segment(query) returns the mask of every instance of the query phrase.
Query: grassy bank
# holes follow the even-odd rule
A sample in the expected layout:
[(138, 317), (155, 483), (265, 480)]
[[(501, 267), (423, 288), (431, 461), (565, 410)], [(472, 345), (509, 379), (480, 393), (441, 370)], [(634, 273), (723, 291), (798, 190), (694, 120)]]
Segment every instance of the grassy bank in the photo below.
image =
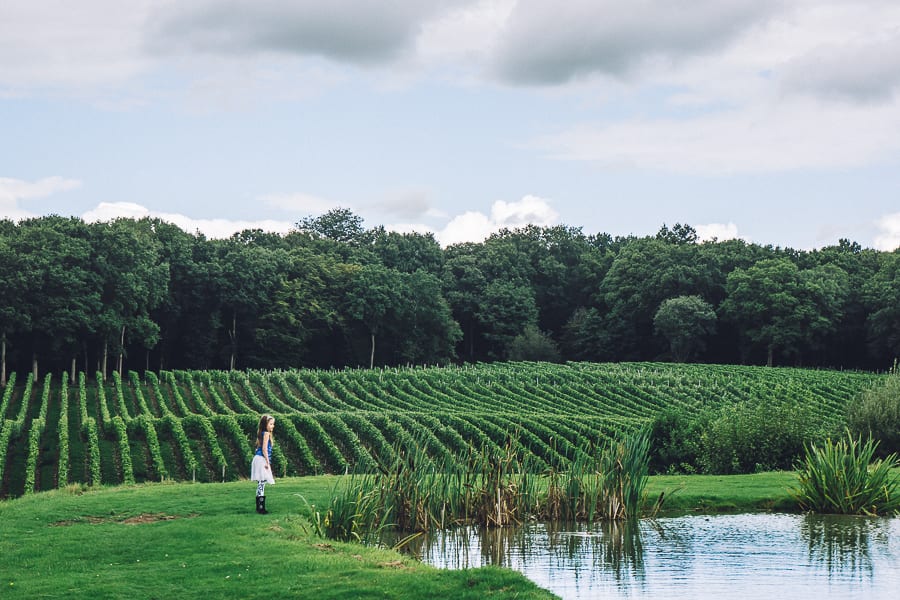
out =
[[(213, 597), (417, 598), (426, 597), (483, 598), (553, 598), (515, 572), (494, 568), (442, 572), (391, 551), (320, 540), (307, 531), (302, 497), (319, 507), (327, 501), (335, 480), (332, 476), (286, 478), (267, 490), (269, 516), (253, 513), (254, 484), (245, 481), (220, 484), (149, 484), (82, 491), (77, 486), (0, 503), (0, 587), (3, 597), (193, 598), (202, 595)], [(722, 512), (791, 508), (787, 490), (796, 480), (795, 473), (775, 472), (734, 476), (651, 476), (647, 491), (651, 497), (667, 492), (666, 512)]]
[(217, 484), (150, 484), (110, 488), (78, 494), (74, 489), (47, 492), (0, 503), (0, 587), (3, 598), (80, 597), (107, 598), (323, 598), (383, 598), (410, 599), (427, 597), (544, 599), (555, 597), (514, 572), (497, 568), (442, 572), (394, 552), (320, 540), (305, 531), (305, 520), (298, 515), (304, 504), (296, 494), (302, 494), (312, 503), (323, 503), (332, 488), (334, 477), (287, 478), (267, 490), (269, 515), (255, 515), (253, 504), (255, 485), (248, 482)]
[(777, 471), (743, 475), (670, 475), (650, 476), (647, 488), (648, 499), (654, 500), (661, 493), (666, 493), (666, 498), (662, 513), (666, 515), (694, 512), (715, 513), (767, 511), (796, 511), (797, 507), (788, 490), (797, 484), (797, 474), (793, 472)]

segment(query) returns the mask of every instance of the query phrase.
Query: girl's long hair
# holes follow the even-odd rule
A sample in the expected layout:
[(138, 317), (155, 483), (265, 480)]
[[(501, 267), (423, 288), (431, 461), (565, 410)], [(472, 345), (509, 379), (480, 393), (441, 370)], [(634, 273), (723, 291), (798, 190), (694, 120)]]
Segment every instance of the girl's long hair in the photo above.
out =
[[(260, 448), (262, 444), (263, 436), (267, 429), (268, 421), (274, 418), (267, 414), (263, 414), (259, 422), (256, 438), (256, 443), (255, 448)], [(274, 437), (270, 435), (270, 440), (274, 440)]]

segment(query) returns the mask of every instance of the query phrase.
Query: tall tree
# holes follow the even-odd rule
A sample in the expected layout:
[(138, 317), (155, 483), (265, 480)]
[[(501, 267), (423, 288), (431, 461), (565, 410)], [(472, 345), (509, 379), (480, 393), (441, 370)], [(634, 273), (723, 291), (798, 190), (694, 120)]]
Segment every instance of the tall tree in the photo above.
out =
[(410, 273), (401, 275), (403, 282), (400, 312), (399, 328), (394, 333), (397, 339), (398, 349), (397, 357), (399, 362), (415, 364), (429, 363), (434, 364), (449, 362), (456, 357), (455, 346), (462, 337), (462, 332), (458, 324), (453, 318), (451, 309), (441, 292), (441, 281), (434, 275), (420, 269)]
[(367, 265), (361, 267), (353, 274), (347, 296), (347, 313), (349, 317), (363, 324), (370, 338), (369, 368), (374, 366), (376, 346), (376, 338), (382, 331), (396, 325), (400, 316), (404, 292), (404, 282), (398, 272), (379, 265)]
[(16, 333), (30, 331), (30, 317), (28, 309), (24, 302), (28, 287), (29, 274), (22, 263), (21, 257), (15, 250), (14, 238), (17, 234), (17, 230), (11, 221), (0, 221), (0, 283), (0, 332), (0, 386), (5, 386), (7, 381), (7, 349), (8, 339)]
[[(847, 276), (839, 267), (828, 266), (802, 271), (789, 258), (762, 260), (747, 269), (737, 269), (729, 275), (727, 284), (728, 296), (719, 308), (724, 318), (735, 323), (749, 342), (765, 348), (767, 365), (773, 366), (775, 352), (778, 351), (800, 362), (804, 348), (816, 347), (835, 328), (842, 311), (847, 292)], [(745, 348), (744, 356), (750, 348)]]
[(19, 224), (19, 234), (14, 239), (13, 250), (22, 260), (22, 269), (29, 274), (23, 299), (31, 322), (32, 368), (34, 376), (38, 377), (38, 358), (42, 355), (52, 360), (62, 355), (74, 356), (80, 341), (93, 331), (100, 301), (100, 282), (91, 265), (92, 250), (87, 227), (80, 219), (51, 216), (24, 220)]
[(318, 255), (305, 248), (296, 248), (290, 252), (290, 258), (278, 285), (259, 320), (255, 332), (255, 344), (249, 351), (248, 360), (252, 365), (264, 368), (308, 366), (342, 366), (345, 361), (344, 322), (347, 318), (342, 312), (342, 307), (354, 268), (335, 261), (333, 257)]
[(867, 328), (871, 350), (878, 359), (879, 367), (888, 368), (891, 360), (900, 357), (900, 250), (880, 255), (879, 268), (864, 288), (864, 297), (870, 312), (867, 319)]
[(152, 222), (148, 220), (117, 219), (107, 223), (95, 223), (90, 226), (92, 237), (94, 272), (99, 276), (101, 284), (101, 301), (96, 321), (96, 326), (102, 348), (101, 373), (105, 379), (107, 372), (107, 350), (111, 345), (117, 354), (116, 370), (121, 374), (123, 370), (127, 333), (131, 330), (132, 338), (146, 348), (154, 343), (159, 337), (159, 328), (150, 318), (150, 314), (163, 300), (166, 295), (169, 275), (169, 265), (161, 261), (160, 246), (153, 231)]
[(229, 368), (233, 370), (236, 366), (239, 343), (239, 332), (238, 323), (240, 319), (243, 330), (250, 334), (255, 329), (257, 320), (262, 312), (266, 311), (281, 281), (281, 273), (285, 270), (288, 260), (288, 253), (282, 249), (272, 249), (247, 243), (238, 235), (230, 239), (217, 244), (221, 280), (220, 289), (220, 302), (228, 317), (227, 330), (230, 351)]

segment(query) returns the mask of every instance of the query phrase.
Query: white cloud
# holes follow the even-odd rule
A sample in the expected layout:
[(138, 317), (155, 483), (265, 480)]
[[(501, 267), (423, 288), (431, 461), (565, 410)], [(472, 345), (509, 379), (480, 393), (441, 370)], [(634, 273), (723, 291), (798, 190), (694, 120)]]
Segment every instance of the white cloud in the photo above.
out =
[(875, 238), (874, 243), (874, 247), (879, 250), (886, 251), (891, 251), (900, 248), (900, 212), (896, 213), (890, 214), (884, 216), (878, 221), (877, 226), (880, 232)]
[(104, 203), (99, 204), (96, 208), (85, 213), (82, 217), (86, 222), (107, 221), (117, 218), (128, 218), (139, 219), (145, 217), (157, 218), (176, 225), (186, 232), (193, 233), (198, 231), (210, 238), (226, 238), (238, 232), (248, 229), (260, 229), (266, 231), (284, 234), (291, 230), (292, 224), (288, 222), (273, 220), (260, 220), (256, 221), (219, 219), (198, 219), (181, 214), (153, 211), (138, 204), (126, 202)]
[(559, 215), (549, 204), (547, 200), (529, 195), (516, 202), (497, 201), (493, 203), (490, 216), (474, 211), (468, 211), (455, 217), (441, 230), (436, 233), (436, 238), (442, 246), (465, 242), (479, 242), (504, 228), (512, 229), (530, 224), (541, 226), (557, 225)]
[(139, 50), (141, 36), (140, 31), (150, 3), (146, 0), (123, 2), (117, 0), (49, 1), (9, 1), (0, 2), (0, 93), (17, 93), (26, 89), (44, 89), (62, 86), (78, 89), (122, 81), (144, 70), (149, 63)]
[(303, 216), (310, 214), (318, 214), (323, 213), (334, 207), (335, 203), (329, 200), (313, 195), (302, 193), (292, 193), (288, 194), (269, 194), (258, 197), (257, 200), (271, 207)]
[(700, 241), (710, 241), (714, 239), (721, 241), (733, 239), (748, 239), (738, 235), (738, 228), (736, 224), (730, 222), (726, 224), (718, 223), (714, 223), (694, 225), (697, 234)]
[(43, 198), (59, 192), (63, 192), (75, 189), (81, 186), (81, 181), (57, 176), (53, 176), (32, 182), (9, 178), (0, 178), (0, 218), (7, 218), (15, 220), (38, 216), (19, 206), (19, 201), (39, 198)]
[(595, 125), (582, 125), (535, 142), (553, 158), (594, 162), (608, 168), (634, 168), (703, 175), (721, 175), (737, 173), (776, 172), (803, 169), (858, 167), (875, 162), (900, 150), (900, 139), (894, 134), (900, 127), (900, 112), (897, 105), (851, 106), (822, 105), (815, 100), (798, 100), (767, 105), (758, 105), (742, 109), (704, 114), (687, 118), (636, 119)]
[(817, 48), (811, 52), (792, 61), (783, 69), (782, 82), (786, 90), (814, 94), (822, 97), (852, 100), (864, 102), (890, 100), (900, 85), (900, 30), (894, 30), (888, 38), (858, 43), (833, 44)]

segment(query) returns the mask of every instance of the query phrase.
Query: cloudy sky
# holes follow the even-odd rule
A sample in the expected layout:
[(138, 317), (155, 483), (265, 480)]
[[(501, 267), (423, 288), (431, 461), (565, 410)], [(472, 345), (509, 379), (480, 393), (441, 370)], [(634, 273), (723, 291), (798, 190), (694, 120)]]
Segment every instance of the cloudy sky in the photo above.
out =
[(566, 224), (593, 233), (648, 235), (677, 222), (691, 224), (704, 236), (810, 249), (848, 238), (884, 251), (900, 247), (900, 4), (894, 0), (383, 0), (79, 0), (3, 0), (0, 4), (0, 216), (16, 219), (54, 213), (96, 219), (154, 215), (217, 238), (251, 226), (285, 232), (298, 220), (339, 206), (363, 216), (366, 226), (434, 232), (441, 244), (482, 239), (500, 227)]

